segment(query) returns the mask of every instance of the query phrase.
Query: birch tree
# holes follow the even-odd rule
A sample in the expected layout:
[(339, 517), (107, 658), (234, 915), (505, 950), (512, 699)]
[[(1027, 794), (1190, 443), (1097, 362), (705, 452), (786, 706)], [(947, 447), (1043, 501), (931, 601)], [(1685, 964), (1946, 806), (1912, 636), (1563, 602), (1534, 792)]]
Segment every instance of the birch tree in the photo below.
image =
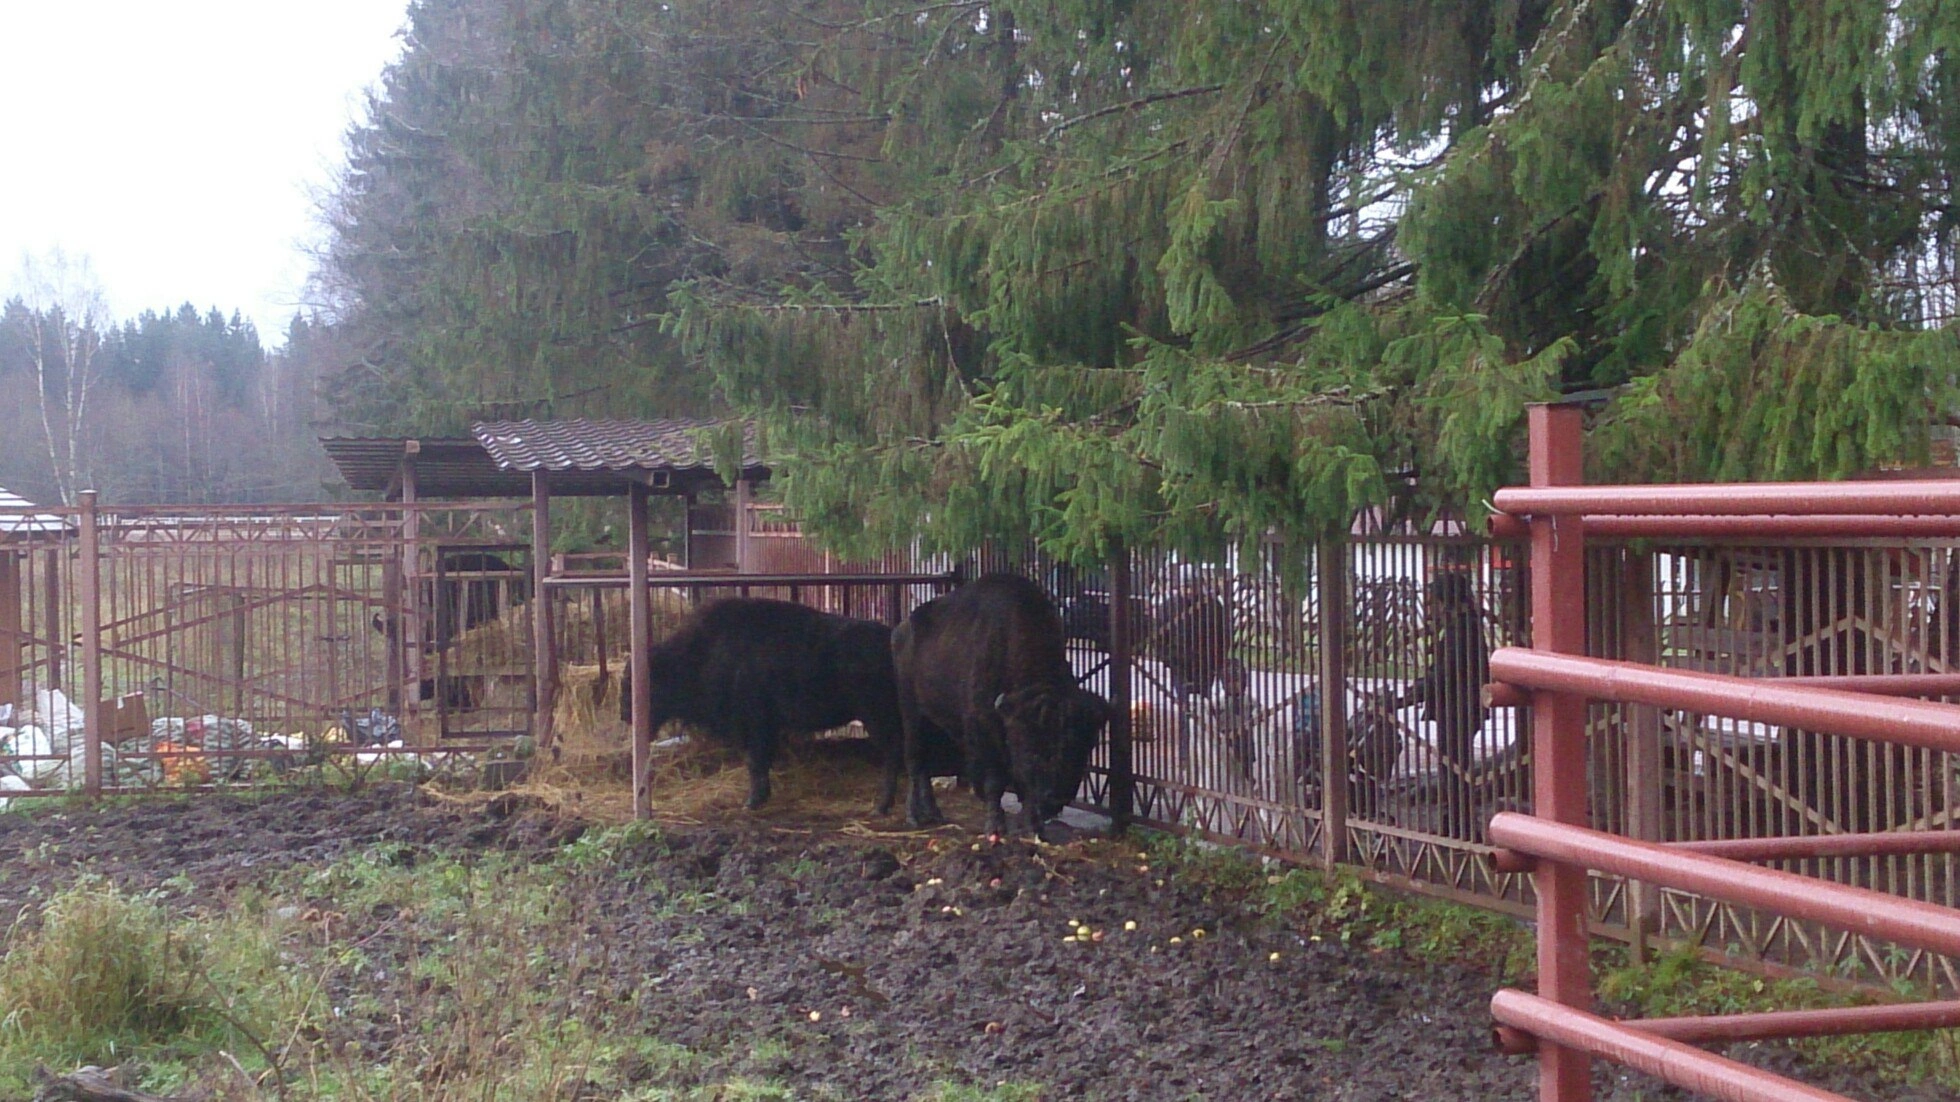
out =
[(92, 394), (100, 380), (99, 356), (105, 331), (111, 327), (102, 290), (87, 259), (74, 260), (58, 249), (41, 256), (24, 256), (16, 283), (18, 308), (7, 312), (32, 374), (44, 447), (61, 504), (75, 505), (79, 491), (92, 487), (84, 443)]

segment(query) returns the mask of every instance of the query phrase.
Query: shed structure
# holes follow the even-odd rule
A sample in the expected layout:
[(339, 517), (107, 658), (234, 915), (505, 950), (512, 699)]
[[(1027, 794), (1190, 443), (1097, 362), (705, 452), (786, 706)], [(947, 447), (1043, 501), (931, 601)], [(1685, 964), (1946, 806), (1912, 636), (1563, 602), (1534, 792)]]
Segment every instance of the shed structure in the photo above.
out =
[[(710, 418), (582, 419), (489, 421), (473, 424), (471, 437), (323, 439), (322, 445), (351, 487), (405, 503), (530, 498), (532, 503), (531, 622), (536, 687), (531, 729), (541, 747), (549, 742), (558, 667), (550, 601), (539, 599), (551, 583), (550, 504), (554, 496), (626, 497), (628, 504), (627, 578), (633, 639), (646, 640), (650, 630), (648, 502), (654, 495), (680, 497), (688, 506), (685, 566), (690, 570), (740, 570), (750, 560), (747, 523), (736, 523), (729, 532), (699, 530), (700, 494), (731, 490), (718, 472), (717, 449), (739, 432), (742, 452), (734, 492), (736, 518), (746, 518), (754, 486), (770, 474), (760, 459), (754, 423)], [(417, 609), (412, 598), (401, 619), (404, 645), (426, 637), (429, 610)], [(650, 682), (644, 645), (632, 648), (632, 680), (636, 701), (646, 701)], [(419, 596), (422, 587), (412, 549), (402, 561), (404, 593)], [(408, 531), (403, 547), (415, 548), (417, 532)], [(410, 668), (410, 681), (422, 675)], [(421, 648), (406, 646), (411, 657)]]

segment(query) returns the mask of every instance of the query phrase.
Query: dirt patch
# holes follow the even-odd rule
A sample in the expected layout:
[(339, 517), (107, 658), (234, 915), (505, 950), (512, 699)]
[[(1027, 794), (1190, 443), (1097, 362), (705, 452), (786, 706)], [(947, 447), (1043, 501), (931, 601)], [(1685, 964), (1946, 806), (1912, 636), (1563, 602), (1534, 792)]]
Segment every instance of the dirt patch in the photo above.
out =
[[(976, 841), (969, 825), (927, 834), (881, 830), (878, 821), (803, 819), (782, 813), (700, 825), (672, 824), (594, 865), (550, 864), (566, 914), (537, 945), (571, 1016), (609, 1016), (639, 1032), (700, 1052), (762, 1053), (760, 1071), (799, 1098), (921, 1099), (938, 1083), (1037, 1085), (1041, 1099), (1532, 1099), (1533, 1065), (1491, 1052), (1487, 1001), (1496, 981), (1478, 968), (1432, 965), (1290, 931), (1139, 864), (1134, 846), (1094, 841), (1061, 846)], [(219, 905), (229, 891), (294, 881), (291, 872), (327, 864), (383, 843), (452, 854), (516, 851), (541, 868), (586, 828), (522, 792), (464, 805), (391, 784), (352, 794), (301, 791), (254, 799), (207, 798), (0, 816), (0, 907), (18, 910), (89, 869), (134, 889), (170, 886), (186, 906)], [(399, 914), (351, 914), (333, 936), (364, 946), (374, 960), (367, 987), (374, 1009), (358, 1036), (367, 1060), (402, 1059), (406, 1038), (388, 1016), (414, 982), (400, 963), (418, 951)], [(1602, 1067), (1599, 1097), (1625, 1101), (1688, 1097)], [(1865, 1098), (1930, 1099), (1941, 1095), (1907, 1088), (1874, 1089), (1853, 1072), (1808, 1077)], [(1738, 1057), (1788, 1068), (1788, 1052), (1770, 1047), (1737, 1051)], [(973, 801), (949, 795), (949, 811)]]

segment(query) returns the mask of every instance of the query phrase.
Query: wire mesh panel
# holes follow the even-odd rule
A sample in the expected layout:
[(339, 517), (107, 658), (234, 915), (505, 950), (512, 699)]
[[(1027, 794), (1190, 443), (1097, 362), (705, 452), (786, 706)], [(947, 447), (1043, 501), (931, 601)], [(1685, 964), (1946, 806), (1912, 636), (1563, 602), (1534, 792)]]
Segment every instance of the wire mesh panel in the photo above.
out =
[[(1198, 562), (1167, 554), (1136, 553), (1130, 565), (1131, 592), (1125, 605), (1131, 643), (1128, 696), (1139, 816), (1266, 848), (1306, 851), (1312, 832), (1302, 794), (1300, 730), (1296, 720), (1305, 704), (1312, 658), (1304, 646), (1300, 570), (1290, 587), (1282, 585), (1273, 563)], [(1102, 645), (1096, 630), (1074, 630), (1092, 650)], [(1094, 627), (1102, 613), (1076, 614), (1066, 619)], [(1107, 672), (1093, 687), (1106, 692)]]

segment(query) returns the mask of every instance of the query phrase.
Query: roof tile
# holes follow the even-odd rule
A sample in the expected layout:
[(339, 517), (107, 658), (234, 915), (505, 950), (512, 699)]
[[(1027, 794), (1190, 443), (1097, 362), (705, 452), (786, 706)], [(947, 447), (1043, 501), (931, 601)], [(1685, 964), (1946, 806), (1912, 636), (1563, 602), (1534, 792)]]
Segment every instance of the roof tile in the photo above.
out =
[[(692, 418), (662, 418), (636, 421), (572, 419), (541, 422), (532, 420), (477, 423), (472, 431), (500, 469), (520, 471), (708, 470), (714, 466), (712, 433), (729, 422), (722, 419)], [(755, 424), (745, 423), (743, 467), (760, 468)]]

